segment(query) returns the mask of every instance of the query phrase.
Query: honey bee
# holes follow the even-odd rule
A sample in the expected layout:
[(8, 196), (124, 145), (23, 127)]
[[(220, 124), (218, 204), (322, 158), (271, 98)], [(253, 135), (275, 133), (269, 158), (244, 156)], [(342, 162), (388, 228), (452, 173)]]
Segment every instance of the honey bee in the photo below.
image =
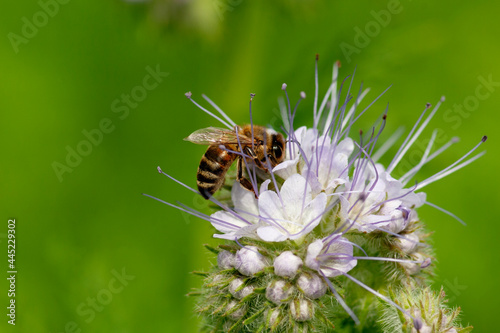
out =
[(205, 199), (209, 199), (224, 183), (226, 172), (237, 158), (237, 179), (244, 188), (253, 192), (257, 196), (250, 181), (243, 176), (243, 163), (253, 163), (259, 168), (268, 173), (267, 160), (268, 160), (272, 168), (283, 161), (285, 154), (285, 142), (283, 135), (271, 129), (267, 129), (261, 126), (254, 125), (252, 135), (252, 125), (246, 125), (242, 127), (237, 126), (232, 130), (210, 127), (195, 131), (184, 140), (199, 144), (209, 145), (209, 147), (203, 156), (200, 162), (197, 173), (197, 184), (199, 192)]

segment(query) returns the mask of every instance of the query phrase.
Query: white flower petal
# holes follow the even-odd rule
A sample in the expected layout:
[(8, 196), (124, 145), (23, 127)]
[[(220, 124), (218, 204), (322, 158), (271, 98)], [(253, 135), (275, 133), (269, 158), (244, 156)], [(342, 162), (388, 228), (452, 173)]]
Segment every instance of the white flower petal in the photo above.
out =
[(213, 237), (219, 239), (231, 240), (234, 241), (234, 240), (240, 238), (233, 233), (226, 233), (224, 234), (213, 234)]
[(268, 191), (268, 187), (271, 181), (272, 180), (268, 179), (264, 181), (261, 185), (259, 191), (259, 193), (264, 193), (262, 192)]
[(253, 226), (249, 226), (242, 228), (238, 229), (237, 231), (223, 234), (214, 234), (213, 237), (216, 238), (229, 240), (233, 240), (238, 239), (244, 237), (255, 239), (259, 239), (257, 235), (255, 229), (259, 226), (251, 225)]
[(306, 126), (302, 126), (295, 130), (294, 131), (294, 135), (296, 139), (298, 142), (298, 144), (302, 144), (304, 136), (305, 136), (308, 130)]
[(306, 189), (306, 179), (297, 173), (286, 180), (281, 189), (281, 196), (283, 200), (284, 205), (285, 213), (289, 220), (297, 221), (304, 205), (308, 203), (311, 199), (311, 195), (309, 185)]
[(211, 224), (219, 231), (226, 233), (231, 233), (236, 231), (237, 229), (248, 226), (248, 224), (231, 214), (225, 211), (218, 211), (211, 215)]
[(339, 142), (336, 148), (336, 152), (339, 154), (345, 154), (346, 156), (350, 156), (352, 153), (354, 149), (354, 144), (352, 139), (348, 137), (343, 140)]
[(344, 259), (336, 259), (324, 265), (330, 269), (321, 270), (327, 277), (332, 277), (340, 275), (349, 271), (357, 265), (357, 260), (352, 258), (353, 254), (353, 245), (347, 242), (344, 238), (340, 238), (330, 246), (327, 253), (332, 253), (344, 255), (347, 257)]
[(287, 219), (283, 215), (283, 211), (280, 200), (276, 192), (272, 191), (267, 191), (262, 193), (259, 197), (258, 202), (259, 212), (262, 217), (267, 218), (275, 223), (279, 223)]
[(323, 242), (320, 238), (312, 243), (308, 246), (306, 258), (305, 262), (306, 266), (314, 270), (318, 270), (320, 265), (320, 264), (316, 259), (323, 247)]
[[(306, 266), (312, 269), (316, 270), (320, 269), (323, 274), (328, 277), (334, 277), (346, 273), (356, 266), (357, 260), (353, 259), (353, 247), (344, 237), (340, 237), (328, 244), (323, 242), (323, 240), (317, 240), (309, 245), (306, 257)], [(318, 258), (321, 252), (323, 256)], [(322, 253), (325, 249), (327, 253)], [(328, 256), (328, 254), (332, 254), (332, 256)]]
[(260, 238), (265, 241), (270, 242), (277, 242), (284, 241), (287, 239), (287, 235), (284, 234), (274, 226), (264, 226), (266, 227), (261, 227), (257, 229), (257, 233)]
[[(235, 182), (232, 187), (231, 196), (234, 207), (237, 212), (250, 222), (256, 222), (259, 220), (255, 216), (259, 215), (257, 200), (254, 193), (245, 189), (241, 186), (239, 182)], [(250, 214), (244, 214), (248, 212)]]
[(275, 166), (273, 170), (272, 170), (275, 174), (284, 179), (287, 179), (293, 175), (297, 173), (297, 165), (299, 161), (299, 156), (297, 155), (295, 159), (291, 160), (286, 160), (279, 164)]
[(363, 232), (371, 232), (386, 228), (391, 222), (391, 218), (390, 216), (370, 214), (371, 215), (365, 215), (358, 217), (353, 227)]
[(327, 201), (327, 197), (325, 193), (321, 193), (305, 207), (301, 218), (304, 227), (300, 234), (298, 234), (295, 236), (291, 236), (290, 239), (295, 239), (301, 237), (310, 232), (321, 222), (321, 217), (325, 212), (326, 205)]
[(348, 219), (349, 215), (349, 210), (351, 206), (351, 204), (345, 196), (341, 195), (339, 195), (338, 198), (340, 202), (340, 209), (338, 213), (338, 215), (342, 221), (346, 221)]

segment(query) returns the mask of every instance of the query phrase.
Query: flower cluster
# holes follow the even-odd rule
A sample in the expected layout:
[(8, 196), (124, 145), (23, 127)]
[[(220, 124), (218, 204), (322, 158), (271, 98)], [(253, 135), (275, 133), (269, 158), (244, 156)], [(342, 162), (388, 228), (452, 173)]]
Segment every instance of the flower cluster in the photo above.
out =
[[(220, 149), (239, 155), (255, 190), (246, 189), (233, 177), (227, 176), (226, 183), (230, 188), (230, 199), (210, 198), (220, 209), (209, 216), (185, 206), (170, 205), (210, 222), (218, 232), (214, 236), (228, 241), (217, 248), (210, 248), (217, 256), (217, 264), (211, 272), (201, 274), (207, 279), (198, 294), (202, 297), (198, 311), (205, 317), (204, 328), (216, 332), (292, 331), (299, 332), (337, 330), (341, 331), (353, 323), (380, 330), (390, 327), (410, 332), (426, 331), (420, 316), (412, 305), (422, 293), (408, 292), (404, 302), (388, 295), (390, 290), (424, 290), (432, 273), (432, 251), (427, 241), (428, 234), (418, 216), (417, 209), (425, 204), (456, 217), (445, 210), (427, 201), (426, 195), (422, 190), (425, 186), (450, 174), (479, 158), (485, 152), (469, 157), (487, 138), (483, 137), (474, 148), (448, 167), (421, 182), (409, 185), (410, 181), (423, 166), (457, 142), (456, 138), (434, 150), (435, 131), (432, 135), (420, 161), (410, 171), (396, 179), (393, 175), (395, 169), (438, 111), (444, 97), (433, 107), (428, 104), (386, 168), (378, 161), (399, 140), (400, 130), (378, 147), (378, 142), (387, 121), (387, 107), (381, 114), (375, 125), (364, 134), (361, 130), (357, 139), (349, 137), (352, 127), (380, 96), (363, 109), (358, 109), (369, 90), (361, 90), (355, 98), (351, 94), (351, 84), (338, 83), (339, 62), (333, 68), (332, 82), (321, 102), (318, 97), (318, 77), (316, 64), (316, 84), (312, 128), (294, 128), (294, 120), (299, 102), (292, 110), (285, 83), (282, 87), (288, 103), (282, 103), (283, 131), (286, 135), (286, 158), (273, 168), (260, 168), (240, 143), (237, 152), (221, 144)], [(386, 322), (377, 322), (377, 311), (385, 311), (376, 306), (376, 297), (409, 320), (402, 326), (397, 316), (385, 316)], [(187, 97), (202, 110), (212, 115), (230, 130), (236, 131), (234, 122), (209, 99), (204, 97), (221, 115), (223, 120), (194, 101), (188, 92)], [(440, 318), (442, 332), (457, 332), (463, 330), (457, 322)], [(442, 297), (437, 297), (435, 311), (445, 311)], [(267, 155), (263, 165), (271, 165)], [(299, 103), (305, 96), (301, 92)]]

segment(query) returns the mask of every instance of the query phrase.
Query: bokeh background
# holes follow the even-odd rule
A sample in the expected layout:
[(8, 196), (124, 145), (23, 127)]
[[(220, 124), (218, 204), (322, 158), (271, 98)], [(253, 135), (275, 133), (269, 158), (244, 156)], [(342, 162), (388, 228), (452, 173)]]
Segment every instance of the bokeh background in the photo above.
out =
[[(429, 137), (433, 128), (440, 128), (445, 138), (459, 136), (462, 141), (427, 165), (416, 179), (424, 179), (455, 161), (487, 134), (486, 155), (468, 167), (426, 188), (428, 200), (457, 214), (469, 224), (465, 227), (437, 210), (425, 206), (419, 214), (432, 231), (438, 259), (435, 289), (443, 285), (453, 306), (462, 306), (464, 323), (475, 325), (477, 333), (498, 331), (496, 303), (499, 295), (498, 238), (500, 227), (495, 209), (499, 207), (498, 136), (500, 84), (498, 4), (488, 1), (467, 2), (394, 0), (362, 2), (332, 1), (154, 0), (148, 2), (35, 0), (2, 3), (0, 14), (0, 121), (1, 173), (0, 269), (7, 271), (7, 219), (17, 219), (17, 326), (6, 324), (7, 280), (0, 283), (1, 332), (196, 332), (199, 320), (193, 313), (194, 300), (184, 295), (202, 283), (191, 271), (207, 269), (214, 260), (201, 244), (214, 242), (209, 224), (140, 195), (145, 192), (171, 202), (179, 201), (208, 213), (206, 203), (157, 172), (157, 166), (191, 186), (195, 186), (196, 167), (205, 148), (181, 140), (195, 129), (218, 124), (183, 97), (190, 90), (197, 101), (208, 107), (200, 94), (205, 93), (239, 123), (247, 123), (249, 93), (255, 93), (254, 114), (255, 123), (280, 125), (275, 115), (283, 81), (287, 83), (294, 102), (302, 89), (309, 96), (300, 106), (296, 124), (311, 125), (314, 90), (314, 54), (320, 53), (320, 93), (326, 93), (334, 60), (342, 61), (341, 78), (356, 72), (353, 86), (358, 89), (360, 83), (373, 88), (365, 101), (370, 101), (392, 85), (357, 126), (365, 131), (390, 102), (386, 138), (401, 125), (409, 130), (427, 102), (435, 104), (443, 94), (447, 100), (419, 141)], [(93, 133), (94, 144), (86, 144), (86, 133)], [(150, 71), (160, 72), (156, 81), (148, 78)], [(67, 156), (79, 149), (85, 156)]]

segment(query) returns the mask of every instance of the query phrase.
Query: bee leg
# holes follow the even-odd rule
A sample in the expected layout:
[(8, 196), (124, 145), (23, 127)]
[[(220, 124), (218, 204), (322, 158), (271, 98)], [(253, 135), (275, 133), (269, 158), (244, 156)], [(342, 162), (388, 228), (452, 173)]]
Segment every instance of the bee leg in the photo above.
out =
[(243, 188), (254, 193), (256, 199), (258, 199), (257, 193), (255, 193), (254, 189), (251, 183), (247, 178), (243, 177), (243, 168), (242, 163), (243, 165), (242, 159), (244, 158), (240, 157), (239, 156), (237, 163), (237, 178)]
[(243, 176), (242, 171), (243, 173), (242, 166), (242, 157), (238, 157), (237, 164), (237, 179), (239, 180), (244, 177)]
[(269, 172), (266, 166), (264, 166), (260, 160), (259, 161), (258, 157), (253, 150), (249, 147), (245, 147), (244, 152), (252, 158), (257, 167), (258, 167), (263, 170), (267, 173)]
[(269, 154), (268, 153), (268, 158), (271, 163), (272, 167), (273, 165), (276, 166), (278, 164), (276, 159), (273, 155)]

